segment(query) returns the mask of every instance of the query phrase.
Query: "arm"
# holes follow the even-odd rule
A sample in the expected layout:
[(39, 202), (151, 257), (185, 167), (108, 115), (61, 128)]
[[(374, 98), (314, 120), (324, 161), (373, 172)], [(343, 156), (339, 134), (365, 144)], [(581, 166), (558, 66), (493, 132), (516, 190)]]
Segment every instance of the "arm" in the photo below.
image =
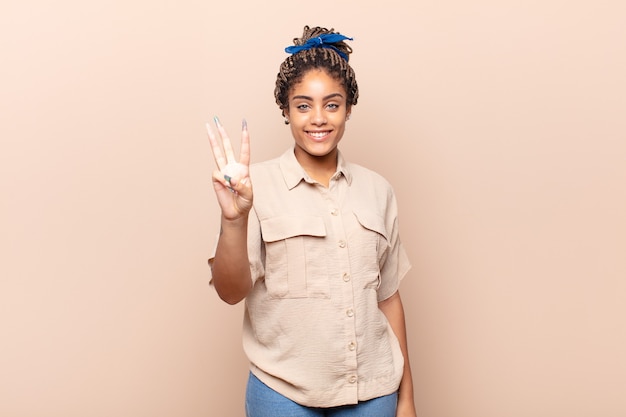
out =
[(247, 216), (231, 221), (227, 219), (222, 215), (220, 234), (216, 251), (211, 267), (212, 269), (213, 283), (220, 298), (229, 304), (236, 304), (247, 296), (252, 287), (251, 275), (247, 250)]
[(414, 401), (413, 386), (412, 377), (408, 353), (405, 319), (404, 311), (399, 292), (397, 292), (389, 298), (379, 303), (379, 307), (389, 322), (397, 338), (398, 338), (404, 359), (404, 370), (398, 393), (398, 400), (397, 417), (416, 417), (416, 411)]
[(221, 228), (215, 255), (211, 263), (213, 283), (220, 298), (230, 304), (235, 304), (245, 298), (251, 289), (252, 285), (247, 248), (247, 225), (249, 213), (252, 207), (253, 195), (251, 182), (249, 176), (249, 164), (250, 158), (249, 135), (244, 121), (242, 128), (242, 136), (239, 162), (235, 162), (231, 142), (224, 129), (216, 117), (215, 121), (222, 141), (222, 148), (207, 123), (207, 129), (212, 150), (218, 169), (214, 171), (212, 180), (217, 199), (221, 210)]

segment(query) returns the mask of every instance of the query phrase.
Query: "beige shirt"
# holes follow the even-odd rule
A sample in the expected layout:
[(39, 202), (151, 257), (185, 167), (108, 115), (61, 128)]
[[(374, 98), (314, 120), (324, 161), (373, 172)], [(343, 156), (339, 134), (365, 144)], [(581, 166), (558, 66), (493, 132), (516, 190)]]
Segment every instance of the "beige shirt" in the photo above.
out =
[(283, 395), (303, 405), (315, 407), (329, 407), (354, 403), (392, 393), (398, 389), (403, 372), (403, 358), (399, 343), (377, 303), (395, 294), (410, 264), (399, 238), (396, 200), (391, 186), (383, 177), (358, 165), (347, 163), (340, 153), (337, 171), (327, 188), (311, 179), (299, 164), (291, 148), (279, 158), (251, 166), (250, 176), (254, 187), (254, 207), (249, 216), (248, 251), (254, 286), (246, 301), (243, 332), (243, 347), (251, 363), (251, 371), (263, 382)]

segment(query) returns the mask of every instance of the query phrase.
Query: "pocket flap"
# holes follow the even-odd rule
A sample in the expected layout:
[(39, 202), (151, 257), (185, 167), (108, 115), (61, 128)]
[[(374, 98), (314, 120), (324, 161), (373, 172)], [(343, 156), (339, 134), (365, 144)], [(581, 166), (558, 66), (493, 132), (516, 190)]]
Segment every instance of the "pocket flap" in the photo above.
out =
[(354, 212), (360, 224), (365, 228), (375, 232), (381, 235), (388, 241), (389, 237), (386, 228), (384, 219), (375, 213), (371, 211), (365, 210), (355, 210)]
[(266, 242), (273, 242), (297, 236), (309, 236), (322, 237), (326, 236), (326, 230), (323, 218), (315, 216), (277, 216), (260, 221), (263, 239)]

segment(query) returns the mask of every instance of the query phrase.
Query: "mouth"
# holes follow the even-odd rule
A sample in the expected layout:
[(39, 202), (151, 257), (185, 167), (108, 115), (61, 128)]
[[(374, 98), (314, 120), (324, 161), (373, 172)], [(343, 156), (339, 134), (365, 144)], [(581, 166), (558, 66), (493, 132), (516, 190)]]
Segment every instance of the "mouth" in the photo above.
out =
[(316, 141), (322, 141), (328, 137), (331, 133), (331, 130), (325, 130), (323, 131), (306, 131), (306, 134), (312, 139)]

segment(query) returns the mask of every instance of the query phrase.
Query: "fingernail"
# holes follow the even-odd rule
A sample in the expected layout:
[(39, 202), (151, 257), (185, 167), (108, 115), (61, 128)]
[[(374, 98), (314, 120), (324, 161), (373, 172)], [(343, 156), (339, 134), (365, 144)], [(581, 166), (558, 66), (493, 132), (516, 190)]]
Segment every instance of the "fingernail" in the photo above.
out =
[(246, 131), (247, 129), (247, 122), (244, 118), (242, 121), (242, 130)]
[(216, 116), (214, 116), (214, 121), (217, 126), (221, 126), (221, 124), (218, 117)]
[(224, 179), (230, 184), (232, 178), (230, 176), (226, 175), (224, 175)]

